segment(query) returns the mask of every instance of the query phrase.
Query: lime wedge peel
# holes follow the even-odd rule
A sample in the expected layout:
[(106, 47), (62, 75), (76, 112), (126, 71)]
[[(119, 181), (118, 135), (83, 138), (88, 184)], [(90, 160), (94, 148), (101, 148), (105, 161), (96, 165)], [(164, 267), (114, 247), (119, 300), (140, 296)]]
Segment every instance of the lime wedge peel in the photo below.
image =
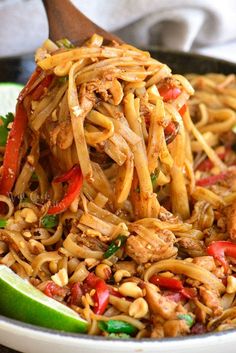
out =
[(23, 85), (15, 83), (7, 82), (5, 83), (0, 83), (0, 116), (4, 116), (9, 112), (15, 113), (15, 108), (17, 101), (18, 96), (23, 87)]
[(45, 295), (41, 291), (37, 289), (27, 281), (21, 278), (10, 269), (4, 265), (0, 265), (0, 314), (17, 320), (44, 327), (69, 332), (83, 333), (87, 331), (88, 323), (79, 316), (78, 314), (68, 307)]

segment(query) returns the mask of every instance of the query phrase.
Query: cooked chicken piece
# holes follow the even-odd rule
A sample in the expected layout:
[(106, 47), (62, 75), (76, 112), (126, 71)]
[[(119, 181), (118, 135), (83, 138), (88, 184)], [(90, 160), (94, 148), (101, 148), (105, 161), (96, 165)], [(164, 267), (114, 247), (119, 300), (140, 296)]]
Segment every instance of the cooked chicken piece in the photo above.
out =
[(107, 247), (103, 242), (96, 238), (91, 237), (86, 235), (78, 235), (77, 240), (78, 244), (84, 245), (90, 249), (96, 251), (106, 251)]
[(163, 326), (164, 330), (165, 336), (170, 337), (174, 337), (184, 335), (190, 332), (190, 328), (186, 322), (185, 320), (181, 320), (177, 319), (178, 320), (170, 320), (165, 322)]
[(205, 229), (209, 228), (213, 225), (214, 219), (214, 213), (212, 205), (205, 201), (197, 201), (194, 206), (194, 209), (192, 213), (192, 218), (191, 216), (190, 222), (194, 224), (194, 227), (203, 231)]
[(202, 256), (198, 257), (194, 257), (192, 262), (206, 269), (211, 272), (212, 271), (216, 270), (216, 267), (215, 262), (212, 256)]
[(200, 322), (205, 323), (206, 321), (207, 314), (206, 311), (201, 308), (197, 307), (196, 306), (195, 312), (196, 318), (198, 322)]
[[(73, 141), (73, 133), (72, 129), (71, 122), (67, 120), (59, 123), (51, 122), (47, 124), (48, 134), (49, 132), (50, 139), (47, 139), (47, 142), (49, 142), (51, 148), (55, 145), (58, 145), (60, 149), (64, 150), (68, 148), (72, 145)], [(46, 134), (46, 129), (45, 132)]]
[(73, 135), (72, 127), (71, 122), (67, 121), (60, 123), (60, 130), (57, 136), (57, 143), (59, 147), (63, 150), (67, 149), (68, 148), (72, 145), (74, 136)]
[(192, 239), (187, 237), (184, 237), (179, 239), (178, 243), (181, 249), (182, 250), (192, 257), (199, 256), (203, 255), (205, 251), (203, 244), (203, 242), (196, 239)]
[(202, 299), (204, 304), (211, 309), (212, 309), (213, 315), (216, 316), (220, 315), (223, 311), (223, 310), (220, 299), (214, 291), (204, 288), (206, 287), (201, 286), (200, 289), (200, 295)]
[(161, 205), (160, 210), (159, 216), (160, 220), (161, 220), (165, 222), (173, 223), (177, 223), (179, 222), (179, 218), (176, 216), (175, 216), (170, 212), (163, 207)]
[(7, 247), (9, 246), (13, 248), (13, 250), (17, 253), (19, 253), (20, 250), (17, 244), (15, 243), (14, 242), (6, 232), (2, 232), (0, 229), (0, 241), (2, 241)]
[(223, 279), (225, 276), (225, 274), (223, 266), (218, 267), (220, 266), (218, 266), (214, 271), (212, 271), (213, 274), (220, 279)]
[(145, 283), (146, 294), (145, 298), (148, 303), (150, 309), (153, 314), (155, 314), (159, 315), (165, 319), (169, 319), (173, 317), (175, 317), (175, 312), (177, 307), (177, 303), (161, 295), (154, 289), (152, 285)]
[(175, 238), (172, 232), (167, 230), (159, 231), (159, 232), (151, 235), (150, 238), (146, 239), (142, 236), (138, 235), (131, 235), (128, 239), (126, 245), (126, 253), (139, 264), (150, 262), (154, 262), (163, 259), (169, 258), (177, 254), (177, 250), (174, 246), (174, 242)]
[(227, 215), (227, 228), (229, 235), (232, 240), (236, 240), (236, 203), (235, 201), (229, 209)]
[(152, 338), (163, 338), (164, 336), (164, 329), (162, 324), (160, 323), (156, 323), (153, 328), (150, 336)]
[(197, 280), (195, 280), (191, 278), (187, 278), (185, 282), (187, 283), (185, 284), (189, 284), (191, 287), (198, 288), (201, 284), (201, 282)]

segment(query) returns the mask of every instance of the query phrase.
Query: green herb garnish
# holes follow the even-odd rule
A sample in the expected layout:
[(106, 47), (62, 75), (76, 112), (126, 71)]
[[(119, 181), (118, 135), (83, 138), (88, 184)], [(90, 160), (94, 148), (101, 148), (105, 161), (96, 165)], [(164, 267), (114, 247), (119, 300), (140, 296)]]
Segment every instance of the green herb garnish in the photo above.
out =
[(194, 318), (192, 316), (188, 314), (180, 314), (176, 317), (178, 317), (178, 319), (183, 320), (185, 320), (188, 326), (191, 327), (192, 327), (195, 322)]
[(7, 116), (0, 116), (0, 124), (1, 122), (0, 129), (0, 146), (5, 146), (7, 141), (8, 134), (10, 130), (8, 127), (9, 123), (13, 122), (14, 118), (14, 115), (11, 113), (9, 113), (5, 115)]
[(58, 224), (58, 216), (56, 215), (45, 215), (41, 220), (42, 225), (46, 228), (53, 228), (57, 226)]
[(59, 77), (58, 80), (59, 83), (63, 84), (68, 81), (68, 76), (61, 76), (63, 77)]
[(127, 239), (127, 237), (123, 235), (119, 235), (114, 241), (113, 240), (104, 254), (104, 258), (108, 258), (115, 254), (121, 247), (123, 247)]
[(59, 40), (55, 43), (60, 47), (58, 48), (62, 48), (71, 49), (76, 47), (71, 43), (69, 39), (65, 38)]
[(7, 220), (3, 219), (0, 219), (0, 228), (5, 228), (6, 224), (7, 224)]
[(153, 190), (155, 190), (157, 186), (157, 181), (159, 174), (160, 171), (157, 169), (155, 171), (150, 174), (151, 182), (152, 182)]
[(125, 333), (131, 335), (135, 334), (137, 332), (137, 328), (131, 324), (128, 323), (123, 321), (117, 320), (110, 320), (106, 321), (99, 321), (98, 323), (98, 327), (103, 331), (105, 331), (109, 333)]

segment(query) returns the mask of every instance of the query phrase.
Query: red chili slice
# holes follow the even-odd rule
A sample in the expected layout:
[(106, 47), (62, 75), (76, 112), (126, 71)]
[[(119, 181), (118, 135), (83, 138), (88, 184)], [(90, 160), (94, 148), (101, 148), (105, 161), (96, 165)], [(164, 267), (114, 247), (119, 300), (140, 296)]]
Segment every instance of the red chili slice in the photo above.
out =
[(166, 127), (164, 131), (165, 135), (166, 144), (169, 144), (174, 140), (178, 133), (179, 129), (179, 124), (176, 122), (170, 122), (167, 127)]
[(18, 173), (20, 160), (19, 159), (20, 153), (20, 149), (27, 126), (28, 119), (26, 111), (22, 102), (18, 102), (16, 108), (16, 113), (15, 118), (12, 124), (12, 127), (9, 133), (6, 146), (3, 163), (2, 175), (0, 183), (0, 194), (7, 195), (11, 191), (13, 187)]
[(48, 211), (48, 214), (57, 214), (65, 211), (71, 204), (80, 193), (81, 187), (82, 189), (83, 178), (81, 170), (79, 166), (75, 165), (73, 168), (66, 173), (59, 177), (55, 178), (53, 182), (57, 183), (60, 182), (68, 182), (68, 188), (66, 193), (65, 194), (63, 199), (57, 204), (50, 207)]
[(109, 301), (109, 288), (105, 282), (103, 280), (96, 276), (92, 273), (90, 273), (87, 277), (84, 283), (86, 287), (86, 289), (91, 289), (89, 290), (95, 289), (95, 293), (92, 297), (94, 301), (94, 313), (98, 315), (102, 315), (105, 311), (108, 305)]
[(52, 81), (54, 76), (53, 75), (49, 75), (45, 77), (35, 89), (32, 94), (31, 97), (31, 99), (36, 101), (39, 100), (45, 91), (46, 88), (48, 88)]
[(158, 90), (160, 94), (163, 98), (163, 101), (166, 102), (170, 100), (174, 100), (175, 99), (181, 94), (181, 90), (177, 87), (174, 87), (168, 84), (164, 84), (158, 88)]
[(229, 241), (216, 241), (212, 243), (207, 247), (207, 253), (212, 256), (221, 263), (224, 268), (225, 272), (227, 272), (229, 266), (227, 260), (226, 261), (226, 256), (236, 258), (236, 244), (233, 243)]
[(211, 176), (197, 180), (196, 183), (197, 186), (201, 186), (204, 187), (213, 185), (220, 181), (223, 181), (225, 178), (227, 174), (226, 172), (223, 172), (216, 175)]
[(77, 283), (74, 283), (71, 288), (71, 295), (69, 303), (71, 305), (75, 305), (79, 306), (81, 303), (82, 296), (83, 294), (82, 290), (81, 285), (78, 281)]

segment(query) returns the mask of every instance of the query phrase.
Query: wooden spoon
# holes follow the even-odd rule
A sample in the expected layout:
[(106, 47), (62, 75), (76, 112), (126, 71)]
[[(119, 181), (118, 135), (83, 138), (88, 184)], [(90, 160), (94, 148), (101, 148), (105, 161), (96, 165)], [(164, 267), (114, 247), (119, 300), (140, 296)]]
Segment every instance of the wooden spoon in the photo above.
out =
[(90, 20), (82, 13), (68, 0), (42, 0), (45, 8), (48, 20), (49, 26), (49, 38), (55, 41), (64, 38), (68, 39), (76, 45), (79, 46), (81, 45), (95, 33), (96, 33), (104, 37), (107, 42), (109, 42), (114, 40), (121, 44), (122, 40), (111, 33), (105, 31)]

